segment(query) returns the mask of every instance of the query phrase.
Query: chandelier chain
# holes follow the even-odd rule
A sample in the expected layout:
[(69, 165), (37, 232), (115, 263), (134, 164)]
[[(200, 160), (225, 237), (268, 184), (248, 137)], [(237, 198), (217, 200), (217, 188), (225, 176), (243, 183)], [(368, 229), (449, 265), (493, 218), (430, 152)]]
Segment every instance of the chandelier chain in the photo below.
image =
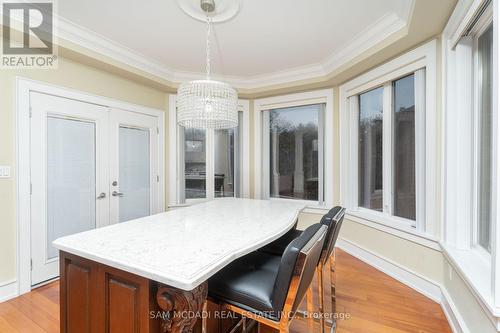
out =
[(211, 68), (210, 49), (210, 44), (211, 24), (211, 19), (207, 11), (206, 21), (207, 23), (207, 27), (206, 46), (206, 74), (207, 80), (210, 80)]

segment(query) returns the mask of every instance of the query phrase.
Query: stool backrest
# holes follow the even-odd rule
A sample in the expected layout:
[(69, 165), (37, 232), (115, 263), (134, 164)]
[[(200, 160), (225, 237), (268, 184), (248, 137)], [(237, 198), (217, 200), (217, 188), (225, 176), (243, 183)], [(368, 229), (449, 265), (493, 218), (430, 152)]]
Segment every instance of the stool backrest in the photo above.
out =
[(325, 243), (324, 243), (321, 257), (320, 262), (324, 265), (332, 254), (336, 243), (345, 214), (345, 208), (339, 207), (341, 206), (336, 206), (329, 211), (322, 219), (320, 223), (327, 226), (328, 228), (326, 235)]
[(290, 243), (283, 254), (274, 287), (273, 298), (273, 308), (277, 311), (284, 311), (286, 315), (294, 314), (297, 309), (313, 279), (316, 267), (320, 258), (325, 238), (327, 227), (318, 223), (307, 228), (300, 236)]

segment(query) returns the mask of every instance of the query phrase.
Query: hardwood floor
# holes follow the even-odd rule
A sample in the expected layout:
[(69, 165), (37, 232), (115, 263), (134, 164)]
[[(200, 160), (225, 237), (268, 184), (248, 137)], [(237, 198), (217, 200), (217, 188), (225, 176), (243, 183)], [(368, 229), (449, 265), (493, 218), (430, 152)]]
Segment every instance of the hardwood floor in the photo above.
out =
[[(404, 332), (425, 333), (452, 333), (440, 305), (428, 299), (417, 292), (344, 252), (337, 249), (337, 312), (349, 315), (348, 319), (338, 321), (337, 333), (400, 333)], [(22, 296), (0, 304), (0, 333), (59, 333), (59, 282), (55, 282), (36, 289), (29, 293)], [(303, 333), (307, 332), (305, 320), (301, 319), (295, 319), (292, 325), (292, 333)]]

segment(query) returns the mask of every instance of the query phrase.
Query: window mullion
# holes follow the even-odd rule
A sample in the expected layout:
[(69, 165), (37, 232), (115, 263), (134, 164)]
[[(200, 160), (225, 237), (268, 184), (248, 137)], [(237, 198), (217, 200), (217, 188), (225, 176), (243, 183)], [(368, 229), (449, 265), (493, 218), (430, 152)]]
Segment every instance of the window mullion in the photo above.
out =
[(349, 174), (348, 184), (352, 184), (346, 188), (349, 194), (347, 200), (347, 207), (353, 210), (358, 209), (359, 205), (359, 167), (358, 163), (359, 157), (359, 115), (360, 111), (359, 106), (359, 99), (358, 95), (350, 97), (348, 101), (349, 105), (349, 119), (350, 123), (348, 127), (350, 131), (349, 136), (350, 147), (349, 152), (349, 164), (352, 170)]
[(324, 133), (325, 125), (324, 127), (325, 121), (325, 108), (324, 104), (319, 113), (318, 132), (318, 197), (319, 205), (324, 205)]
[(261, 167), (262, 173), (262, 193), (260, 193), (260, 199), (270, 199), (270, 180), (271, 174), (270, 167), (270, 111), (266, 110), (262, 112), (262, 163)]
[(185, 132), (184, 127), (177, 125), (177, 174), (177, 204), (185, 203), (185, 143)]
[(416, 172), (415, 176), (416, 206), (416, 222), (415, 226), (420, 232), (425, 232), (426, 228), (426, 206), (425, 202), (426, 198), (425, 194), (426, 190), (426, 165), (425, 161), (426, 149), (426, 109), (425, 111), (426, 96), (425, 92), (426, 90), (426, 76), (425, 69), (423, 68), (415, 72), (415, 146), (415, 168)]
[(460, 43), (456, 46), (456, 82), (462, 83), (457, 85), (456, 96), (456, 107), (453, 113), (457, 119), (455, 139), (457, 159), (455, 167), (456, 171), (455, 175), (454, 184), (449, 190), (453, 191), (456, 196), (455, 206), (450, 208), (457, 211), (456, 220), (452, 220), (455, 224), (455, 245), (458, 249), (467, 250), (471, 249), (472, 231), (471, 221), (475, 218), (473, 212), (473, 174), (471, 170), (473, 167), (473, 129), (471, 125), (473, 122), (473, 116), (471, 111), (473, 107), (473, 71), (471, 67), (473, 62), (472, 57), (472, 37), (468, 36), (461, 39)]
[(215, 196), (214, 190), (215, 186), (215, 171), (214, 173), (215, 165), (215, 149), (214, 144), (215, 138), (214, 129), (207, 129), (206, 132), (206, 191), (206, 195), (207, 199), (213, 199)]
[(383, 162), (383, 212), (389, 215), (393, 215), (393, 177), (392, 179), (393, 171), (393, 138), (392, 105), (392, 82), (384, 83), (383, 98), (383, 151), (382, 156)]

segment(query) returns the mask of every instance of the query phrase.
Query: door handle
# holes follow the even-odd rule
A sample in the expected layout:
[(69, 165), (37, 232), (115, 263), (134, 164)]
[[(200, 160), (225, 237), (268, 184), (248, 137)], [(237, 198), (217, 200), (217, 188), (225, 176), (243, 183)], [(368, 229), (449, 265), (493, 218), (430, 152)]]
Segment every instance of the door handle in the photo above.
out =
[(97, 199), (104, 199), (106, 197), (106, 193), (103, 192), (98, 195), (100, 196), (97, 196)]
[(112, 196), (119, 197), (123, 197), (124, 195), (123, 193), (115, 191), (113, 191), (112, 194)]

